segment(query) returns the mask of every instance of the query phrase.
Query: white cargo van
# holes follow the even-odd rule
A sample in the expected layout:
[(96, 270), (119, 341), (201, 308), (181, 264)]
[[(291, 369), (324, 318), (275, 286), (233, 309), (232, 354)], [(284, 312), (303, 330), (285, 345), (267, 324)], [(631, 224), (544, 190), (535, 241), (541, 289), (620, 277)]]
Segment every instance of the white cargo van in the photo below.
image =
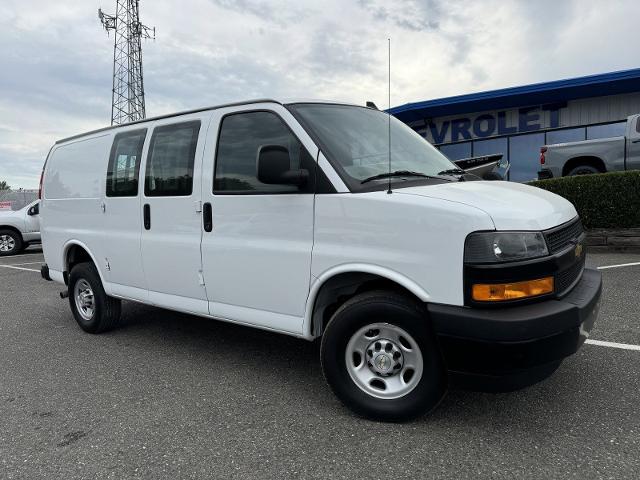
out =
[[(311, 340), (322, 337), (320, 362), (330, 387), (347, 406), (363, 416), (392, 420), (407, 419), (433, 409), (443, 397), (452, 374), (470, 379), (503, 380), (513, 389), (549, 376), (565, 357), (578, 350), (596, 319), (601, 289), (601, 274), (585, 268), (584, 233), (573, 205), (550, 192), (515, 183), (478, 181), (461, 171), (409, 127), (375, 109), (343, 104), (261, 100), (196, 110), (91, 132), (56, 142), (43, 170), (41, 213), (44, 255), (43, 277), (66, 285), (72, 312), (82, 330), (97, 334), (118, 325), (121, 300), (128, 300), (265, 329)], [(390, 165), (388, 155), (389, 128), (391, 140)]]

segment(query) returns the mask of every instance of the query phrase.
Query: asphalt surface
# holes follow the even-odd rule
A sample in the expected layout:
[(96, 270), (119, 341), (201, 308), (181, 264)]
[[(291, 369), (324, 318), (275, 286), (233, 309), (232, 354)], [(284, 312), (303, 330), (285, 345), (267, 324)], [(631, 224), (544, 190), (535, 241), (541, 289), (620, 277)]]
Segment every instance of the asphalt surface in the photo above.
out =
[[(119, 330), (96, 336), (83, 333), (72, 318), (67, 301), (57, 297), (61, 286), (41, 280), (38, 272), (5, 268), (4, 264), (37, 270), (43, 255), (31, 249), (29, 255), (0, 259), (0, 479), (247, 478), (378, 478), (382, 479), (445, 478), (637, 478), (640, 474), (640, 352), (586, 344), (548, 380), (518, 392), (494, 394), (452, 390), (433, 415), (405, 424), (376, 423), (358, 418), (344, 408), (325, 385), (318, 360), (318, 344), (238, 326), (129, 303), (123, 305), (124, 325)], [(639, 302), (640, 265), (603, 270), (605, 284), (603, 305), (591, 339), (640, 345)], [(588, 260), (593, 267), (640, 261), (640, 255), (594, 254)]]

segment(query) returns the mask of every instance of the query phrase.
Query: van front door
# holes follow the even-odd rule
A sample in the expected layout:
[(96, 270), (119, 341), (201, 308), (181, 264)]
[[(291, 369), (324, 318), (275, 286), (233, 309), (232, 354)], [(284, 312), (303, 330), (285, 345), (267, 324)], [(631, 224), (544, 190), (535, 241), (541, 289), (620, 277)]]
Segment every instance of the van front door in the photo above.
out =
[(149, 301), (158, 306), (201, 314), (209, 311), (201, 271), (200, 244), (201, 240), (200, 215), (201, 185), (200, 181), (204, 136), (210, 116), (182, 118), (178, 123), (174, 118), (155, 123), (146, 157), (144, 189), (141, 208), (143, 223), (141, 247), (144, 271), (149, 292)]
[[(301, 333), (307, 296), (309, 291), (313, 230), (316, 146), (282, 106), (266, 105), (217, 110), (214, 114), (203, 169), (203, 239), (202, 246), (203, 268), (211, 316), (296, 334)], [(302, 176), (302, 181), (286, 179)]]

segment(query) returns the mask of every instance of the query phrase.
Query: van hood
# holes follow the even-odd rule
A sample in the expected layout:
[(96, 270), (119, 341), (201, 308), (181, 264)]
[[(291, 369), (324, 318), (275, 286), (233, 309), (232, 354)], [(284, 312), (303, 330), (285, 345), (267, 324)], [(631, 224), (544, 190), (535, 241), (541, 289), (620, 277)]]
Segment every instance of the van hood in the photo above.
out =
[(465, 204), (483, 211), (491, 217), (497, 230), (545, 230), (566, 222), (578, 216), (574, 206), (567, 200), (553, 193), (534, 187), (513, 182), (499, 181), (466, 181), (396, 189), (394, 193), (427, 197)]

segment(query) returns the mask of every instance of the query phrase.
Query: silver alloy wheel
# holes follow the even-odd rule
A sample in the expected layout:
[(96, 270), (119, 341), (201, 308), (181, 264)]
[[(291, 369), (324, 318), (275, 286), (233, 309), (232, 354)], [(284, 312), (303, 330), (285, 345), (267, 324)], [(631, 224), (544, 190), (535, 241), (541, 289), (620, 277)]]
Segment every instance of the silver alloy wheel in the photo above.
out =
[(400, 327), (387, 323), (374, 323), (361, 328), (352, 336), (347, 345), (345, 356), (346, 368), (351, 378), (358, 387), (366, 393), (374, 397), (384, 399), (395, 399), (406, 395), (414, 389), (421, 379), (423, 371), (423, 359), (419, 346), (412, 336)]
[(14, 250), (15, 248), (15, 239), (12, 237), (8, 235), (1, 235), (0, 238), (0, 251), (3, 252), (10, 252)]
[(93, 318), (95, 311), (94, 295), (91, 286), (86, 280), (81, 278), (76, 283), (74, 289), (74, 296), (76, 307), (79, 313), (84, 320), (89, 321)]

